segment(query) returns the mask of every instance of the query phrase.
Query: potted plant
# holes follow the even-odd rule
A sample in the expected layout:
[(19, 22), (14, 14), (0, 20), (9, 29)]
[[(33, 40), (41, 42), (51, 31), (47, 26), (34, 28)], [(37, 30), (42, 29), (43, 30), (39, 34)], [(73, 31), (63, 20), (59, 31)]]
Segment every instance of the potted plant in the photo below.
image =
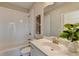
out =
[(66, 24), (64, 25), (65, 29), (60, 33), (60, 37), (65, 38), (71, 42), (70, 44), (71, 48), (70, 46), (70, 51), (74, 52), (78, 52), (77, 51), (76, 47), (77, 48), (76, 46), (77, 42), (79, 39), (79, 23), (75, 23), (77, 24)]

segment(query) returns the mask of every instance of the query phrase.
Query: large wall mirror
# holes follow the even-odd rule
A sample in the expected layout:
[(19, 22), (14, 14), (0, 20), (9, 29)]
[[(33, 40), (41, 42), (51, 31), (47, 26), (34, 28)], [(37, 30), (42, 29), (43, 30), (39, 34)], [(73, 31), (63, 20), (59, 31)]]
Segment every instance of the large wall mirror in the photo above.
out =
[(37, 15), (36, 18), (36, 34), (41, 34), (41, 15)]

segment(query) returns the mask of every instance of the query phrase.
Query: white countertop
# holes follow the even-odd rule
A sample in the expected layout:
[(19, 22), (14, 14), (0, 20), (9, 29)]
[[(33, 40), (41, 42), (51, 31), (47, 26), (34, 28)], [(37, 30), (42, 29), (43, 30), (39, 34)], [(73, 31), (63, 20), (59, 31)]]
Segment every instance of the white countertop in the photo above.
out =
[[(35, 40), (31, 41), (31, 45), (32, 44), (36, 47), (42, 52), (48, 56), (68, 56), (69, 54), (67, 47), (63, 46), (65, 45), (60, 44), (56, 45), (58, 44), (51, 43), (53, 42), (47, 39), (37, 39), (39, 40)], [(54, 50), (51, 50), (52, 49)]]

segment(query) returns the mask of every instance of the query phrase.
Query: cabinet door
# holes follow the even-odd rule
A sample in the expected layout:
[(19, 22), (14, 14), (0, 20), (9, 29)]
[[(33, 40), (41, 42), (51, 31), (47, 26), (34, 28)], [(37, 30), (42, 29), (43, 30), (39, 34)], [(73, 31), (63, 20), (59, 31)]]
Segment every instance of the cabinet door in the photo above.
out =
[(32, 48), (33, 46), (31, 53), (32, 56), (45, 56), (45, 54), (43, 53), (35, 47), (33, 45)]

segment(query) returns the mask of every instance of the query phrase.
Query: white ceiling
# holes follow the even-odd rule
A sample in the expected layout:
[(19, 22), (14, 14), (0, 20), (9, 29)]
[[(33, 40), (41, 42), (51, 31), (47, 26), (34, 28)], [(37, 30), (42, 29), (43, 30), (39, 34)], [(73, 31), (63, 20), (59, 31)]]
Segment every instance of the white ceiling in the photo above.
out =
[(26, 8), (26, 9), (30, 9), (32, 6), (34, 2), (10, 2), (11, 4), (16, 5), (19, 7)]
[(51, 11), (51, 10), (63, 5), (64, 4), (66, 3), (64, 2), (54, 2), (54, 4), (49, 5), (45, 8), (44, 9), (44, 13), (46, 13), (50, 11)]

